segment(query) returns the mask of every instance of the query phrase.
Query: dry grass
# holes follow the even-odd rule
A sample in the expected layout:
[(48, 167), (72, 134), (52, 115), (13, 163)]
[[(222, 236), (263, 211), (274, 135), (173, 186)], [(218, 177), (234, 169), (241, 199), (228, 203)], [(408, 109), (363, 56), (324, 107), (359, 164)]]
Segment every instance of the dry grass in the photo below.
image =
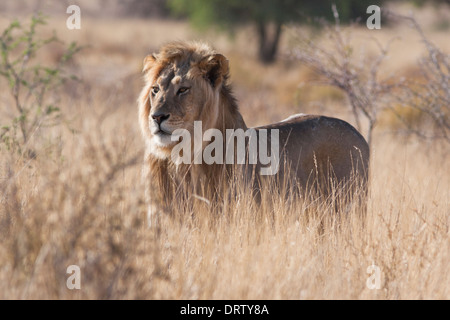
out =
[[(82, 53), (77, 62), (85, 82), (69, 89), (62, 110), (74, 132), (62, 125), (37, 133), (30, 142), (37, 151), (37, 158), (32, 160), (1, 151), (0, 164), (0, 299), (361, 299), (449, 299), (450, 225), (450, 166), (448, 146), (437, 142), (422, 144), (412, 139), (395, 138), (381, 130), (375, 132), (371, 163), (371, 186), (366, 219), (362, 219), (356, 208), (351, 208), (347, 219), (338, 228), (332, 209), (321, 203), (285, 203), (278, 195), (266, 196), (274, 205), (255, 209), (245, 193), (219, 211), (197, 206), (194, 212), (180, 212), (177, 219), (162, 219), (160, 228), (148, 229), (146, 224), (143, 185), (140, 179), (143, 145), (137, 125), (136, 99), (141, 85), (139, 70), (143, 55), (158, 45), (163, 38), (144, 44), (144, 39), (151, 39), (147, 26), (151, 24), (160, 26), (159, 22), (132, 21), (85, 21), (92, 29), (83, 29), (76, 37), (92, 46)], [(295, 105), (295, 92), (290, 103), (286, 90), (279, 91), (287, 103), (276, 105), (277, 95), (270, 92), (276, 87), (293, 87), (302, 71), (283, 62), (271, 67), (259, 66), (232, 46), (221, 44), (231, 58), (231, 65), (242, 64), (233, 68), (233, 77), (244, 116), (253, 125), (279, 120), (294, 112), (305, 111)], [(81, 290), (68, 290), (66, 268), (77, 264), (81, 269)], [(373, 264), (381, 268), (381, 289), (367, 289), (367, 268)], [(351, 120), (350, 114), (341, 106), (325, 112)], [(263, 75), (246, 81), (239, 73), (246, 73), (253, 66)], [(183, 25), (171, 24), (174, 39), (189, 32)], [(1, 106), (8, 105), (9, 98), (3, 91), (0, 95)], [(129, 47), (129, 34), (133, 34), (136, 47)], [(112, 24), (121, 26), (116, 34), (109, 28)]]
[[(449, 165), (446, 155), (436, 151), (431, 157), (421, 145), (393, 142), (388, 138), (379, 137), (373, 153), (372, 177), (367, 219), (364, 224), (355, 208), (349, 212), (350, 220), (336, 229), (332, 209), (321, 204), (303, 204), (287, 205), (274, 195), (275, 210), (266, 206), (257, 211), (249, 205), (248, 196), (243, 196), (213, 216), (208, 208), (179, 213), (179, 219), (163, 219), (159, 230), (147, 228), (136, 154), (139, 156), (139, 145), (131, 139), (138, 133), (125, 125), (117, 127), (105, 124), (102, 139), (93, 132), (64, 141), (69, 150), (74, 150), (68, 159), (39, 158), (32, 162), (4, 159), (2, 165), (1, 202), (0, 290), (2, 299), (27, 298), (69, 299), (74, 298), (104, 299), (108, 298), (185, 299), (448, 299), (449, 293), (449, 188)], [(74, 264), (80, 266), (82, 273), (82, 290), (69, 291), (66, 287), (66, 267)], [(366, 268), (373, 264), (380, 266), (382, 273), (381, 290), (368, 290)]]

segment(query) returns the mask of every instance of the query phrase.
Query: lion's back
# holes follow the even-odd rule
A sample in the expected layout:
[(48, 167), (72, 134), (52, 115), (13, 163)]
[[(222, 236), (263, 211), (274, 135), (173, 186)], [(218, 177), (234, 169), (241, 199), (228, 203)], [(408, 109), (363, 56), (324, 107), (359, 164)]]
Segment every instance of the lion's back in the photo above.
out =
[(289, 176), (296, 175), (304, 185), (313, 177), (319, 173), (329, 178), (331, 173), (340, 182), (356, 174), (367, 181), (370, 154), (368, 144), (362, 135), (350, 124), (340, 119), (325, 116), (307, 115), (295, 115), (280, 122), (256, 128), (258, 130), (265, 129), (269, 130), (274, 129), (279, 130), (280, 166), (280, 175), (285, 177), (287, 168), (290, 172)]

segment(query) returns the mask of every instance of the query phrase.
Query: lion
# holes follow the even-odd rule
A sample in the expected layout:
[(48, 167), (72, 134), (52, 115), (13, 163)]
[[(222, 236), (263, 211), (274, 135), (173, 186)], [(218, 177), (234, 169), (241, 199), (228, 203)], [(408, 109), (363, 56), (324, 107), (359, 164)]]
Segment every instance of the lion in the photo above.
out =
[[(256, 195), (265, 187), (262, 181), (267, 180), (257, 173), (264, 167), (259, 163), (240, 166), (223, 163), (178, 164), (173, 161), (172, 152), (177, 142), (173, 138), (173, 132), (182, 129), (193, 134), (195, 121), (201, 121), (203, 133), (212, 128), (224, 133), (228, 130), (248, 130), (230, 86), (229, 81), (229, 62), (225, 56), (217, 52), (207, 44), (199, 42), (186, 42), (180, 41), (166, 44), (158, 52), (147, 56), (143, 63), (143, 70), (145, 85), (138, 99), (140, 128), (146, 144), (143, 171), (146, 187), (146, 198), (149, 208), (149, 221), (155, 220), (155, 213), (170, 212), (174, 202), (183, 199), (199, 198), (208, 201), (216, 201), (229, 185), (231, 180), (237, 175), (242, 175), (252, 190), (257, 190)], [(363, 189), (367, 189), (369, 161), (369, 147), (363, 136), (348, 123), (340, 119), (318, 115), (307, 115), (299, 114), (277, 123), (252, 129), (260, 135), (263, 130), (277, 130), (281, 151), (279, 158), (280, 167), (274, 176), (270, 178), (272, 182), (287, 181), (290, 187), (306, 191), (311, 188), (322, 191), (322, 195), (329, 194), (330, 186), (341, 186), (348, 185), (357, 177), (362, 183)], [(208, 142), (203, 142), (202, 149), (206, 148)], [(268, 136), (269, 144), (274, 142)], [(279, 186), (280, 182), (269, 184)]]

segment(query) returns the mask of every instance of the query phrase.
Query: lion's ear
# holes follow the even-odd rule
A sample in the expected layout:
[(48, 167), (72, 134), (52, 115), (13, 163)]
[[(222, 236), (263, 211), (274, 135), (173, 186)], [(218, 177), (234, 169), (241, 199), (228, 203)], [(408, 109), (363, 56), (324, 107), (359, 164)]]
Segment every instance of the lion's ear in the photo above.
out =
[(157, 57), (156, 54), (153, 54), (146, 56), (143, 62), (143, 71), (144, 73), (151, 69), (156, 62), (157, 61)]
[(229, 69), (228, 59), (224, 56), (220, 54), (212, 54), (202, 59), (198, 64), (199, 69), (201, 70), (205, 77), (211, 84), (215, 89), (225, 80), (228, 75)]

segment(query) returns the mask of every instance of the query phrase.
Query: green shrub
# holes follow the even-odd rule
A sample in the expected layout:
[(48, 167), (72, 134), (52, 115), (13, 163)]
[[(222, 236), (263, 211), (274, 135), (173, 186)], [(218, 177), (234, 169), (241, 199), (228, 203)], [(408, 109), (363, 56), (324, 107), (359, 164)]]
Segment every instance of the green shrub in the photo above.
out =
[(31, 17), (31, 21), (25, 25), (16, 20), (10, 23), (8, 27), (0, 34), (0, 78), (6, 81), (0, 81), (0, 85), (8, 91), (12, 98), (12, 105), (8, 104), (0, 106), (13, 113), (13, 119), (0, 119), (0, 149), (5, 149), (22, 154), (34, 154), (27, 144), (32, 135), (42, 128), (59, 124), (62, 116), (58, 103), (57, 95), (58, 89), (66, 80), (76, 78), (66, 73), (66, 65), (81, 48), (75, 43), (71, 43), (53, 65), (42, 65), (36, 54), (51, 43), (64, 43), (54, 34), (48, 38), (43, 39), (38, 36), (36, 31), (39, 26), (46, 24), (46, 18), (40, 14), (36, 14)]

